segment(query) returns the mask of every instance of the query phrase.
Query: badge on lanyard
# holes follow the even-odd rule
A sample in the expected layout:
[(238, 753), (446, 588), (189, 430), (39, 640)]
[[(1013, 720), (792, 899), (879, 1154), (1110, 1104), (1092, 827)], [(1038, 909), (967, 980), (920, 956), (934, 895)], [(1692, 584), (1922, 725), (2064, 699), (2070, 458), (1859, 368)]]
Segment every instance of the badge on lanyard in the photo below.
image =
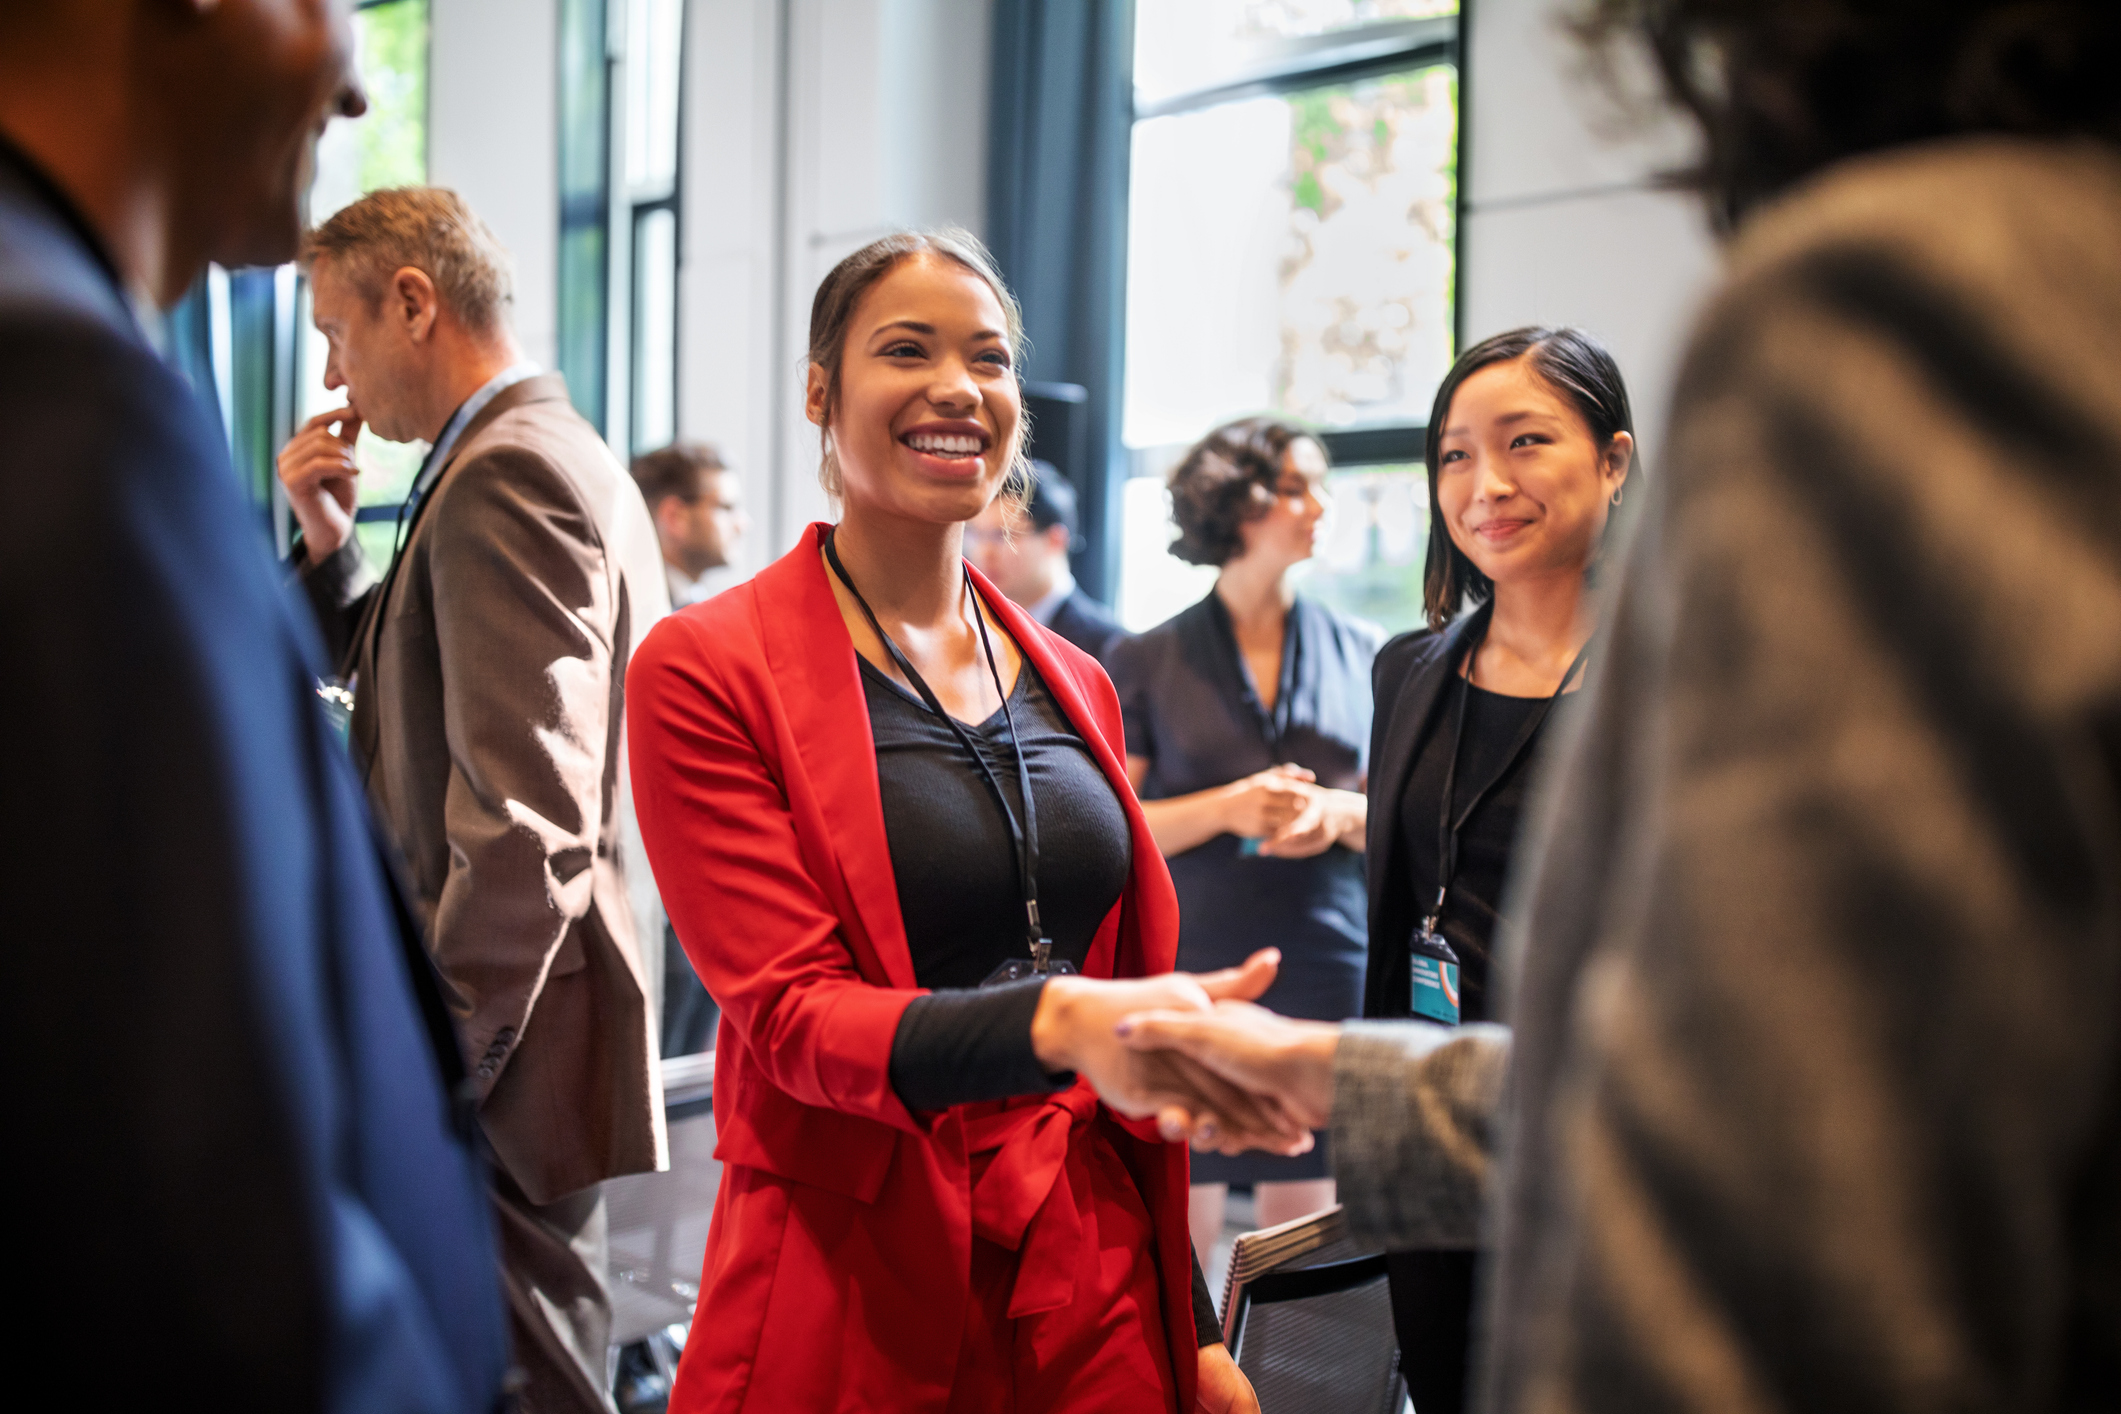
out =
[(1428, 918), (1410, 943), (1411, 1007), (1414, 1015), (1443, 1025), (1456, 1026), (1461, 1022), (1460, 963), (1457, 954), (1440, 932), (1433, 931), (1437, 918)]

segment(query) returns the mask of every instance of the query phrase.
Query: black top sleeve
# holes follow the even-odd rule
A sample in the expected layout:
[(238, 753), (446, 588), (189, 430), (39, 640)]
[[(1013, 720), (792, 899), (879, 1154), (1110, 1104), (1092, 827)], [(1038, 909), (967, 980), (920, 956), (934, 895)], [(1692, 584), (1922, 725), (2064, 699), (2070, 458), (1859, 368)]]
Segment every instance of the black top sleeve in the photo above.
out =
[(894, 1038), (889, 1069), (893, 1089), (910, 1111), (936, 1111), (960, 1104), (1066, 1089), (1075, 1082), (1074, 1072), (1049, 1073), (1039, 1062), (1031, 1044), (1031, 1025), (1046, 981), (1035, 978), (976, 990), (937, 991), (915, 999), (904, 1012)]

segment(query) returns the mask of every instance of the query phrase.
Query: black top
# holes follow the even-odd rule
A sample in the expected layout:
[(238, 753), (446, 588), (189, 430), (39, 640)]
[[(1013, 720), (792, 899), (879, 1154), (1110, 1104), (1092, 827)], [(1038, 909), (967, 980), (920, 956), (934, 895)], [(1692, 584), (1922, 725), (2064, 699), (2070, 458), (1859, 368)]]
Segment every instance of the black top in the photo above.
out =
[[(1046, 1073), (1032, 1049), (1030, 1031), (1044, 981), (1037, 978), (981, 990), (978, 985), (997, 967), (1026, 953), (1016, 847), (988, 788), (953, 732), (920, 701), (864, 659), (861, 668), (877, 758), (883, 811), (902, 917), (918, 984), (935, 990), (908, 1005), (894, 1038), (889, 1076), (908, 1109), (934, 1111), (965, 1103), (1067, 1088), (1075, 1077)], [(1132, 872), (1131, 837), (1124, 810), (1101, 769), (1028, 660), (1022, 663), (1009, 703), (1036, 797), (1040, 842), (1039, 898), (1054, 957), (1080, 965)], [(995, 777), (1021, 818), (1022, 803), (1004, 715), (1000, 708), (970, 733), (993, 763)], [(1219, 1327), (1196, 1257), (1192, 1287), (1199, 1344), (1220, 1343)]]
[[(928, 1110), (1062, 1087), (1073, 1079), (1048, 1077), (1030, 1050), (1029, 1022), (1038, 1000), (1038, 980), (975, 992), (996, 967), (1028, 954), (1016, 847), (988, 786), (951, 729), (914, 696), (864, 660), (861, 669), (874, 738), (884, 818), (900, 906), (917, 982), (936, 993), (909, 1006), (895, 1039), (890, 1074), (901, 1100), (911, 1109)], [(1010, 705), (1037, 801), (1041, 914), (1056, 957), (1081, 967), (1097, 930), (1121, 894), (1132, 866), (1127, 818), (1112, 786), (1028, 660), (1011, 690)], [(999, 708), (969, 734), (988, 756), (1005, 796), (1021, 818), (1022, 801), (1004, 714)]]
[[(1463, 739), (1456, 778), (1456, 808), (1461, 810), (1481, 785), (1495, 778), (1527, 721), (1537, 715), (1548, 699), (1507, 696), (1470, 685), (1454, 672), (1402, 792), (1393, 849), (1396, 864), (1405, 871), (1418, 914), (1425, 915), (1433, 903), (1439, 883), (1439, 820), (1453, 734), (1451, 726), (1462, 697), (1466, 699)], [(1450, 887), (1439, 927), (1461, 959), (1461, 1018), (1467, 1022), (1491, 1019), (1488, 984), (1490, 951), (1538, 746), (1556, 718), (1550, 714), (1531, 742), (1469, 816), (1460, 830), (1457, 875)], [(1566, 712), (1573, 696), (1565, 695), (1554, 704), (1553, 714)]]

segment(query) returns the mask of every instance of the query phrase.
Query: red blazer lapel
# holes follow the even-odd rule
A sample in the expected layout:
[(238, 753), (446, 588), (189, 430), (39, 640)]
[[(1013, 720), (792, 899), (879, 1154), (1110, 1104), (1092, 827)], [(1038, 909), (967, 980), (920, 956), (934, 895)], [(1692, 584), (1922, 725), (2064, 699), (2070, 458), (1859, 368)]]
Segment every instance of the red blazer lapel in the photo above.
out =
[(755, 582), (761, 641), (800, 762), (817, 798), (825, 830), (824, 844), (836, 859), (866, 939), (849, 938), (856, 945), (866, 941), (883, 986), (917, 988), (899, 905), (883, 818), (870, 722), (856, 654), (819, 560), (823, 523), (812, 525), (794, 550), (758, 573)]

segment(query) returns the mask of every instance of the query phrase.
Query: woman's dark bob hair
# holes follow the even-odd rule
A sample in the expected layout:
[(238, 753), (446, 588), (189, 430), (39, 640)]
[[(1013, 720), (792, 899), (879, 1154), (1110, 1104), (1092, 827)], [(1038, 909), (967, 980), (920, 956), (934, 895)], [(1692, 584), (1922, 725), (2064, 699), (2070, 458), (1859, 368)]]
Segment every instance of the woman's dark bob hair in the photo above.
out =
[[(1457, 359), (1437, 391), (1427, 428), (1425, 452), (1430, 508), (1429, 534), (1424, 571), (1424, 609), (1429, 627), (1439, 631), (1462, 609), (1486, 600), (1493, 592), (1492, 583), (1450, 539), (1438, 498), (1440, 445), (1455, 393), (1467, 378), (1486, 367), (1525, 358), (1536, 374), (1575, 408), (1599, 448), (1608, 446), (1617, 433), (1634, 431), (1628, 392), (1617, 365), (1600, 341), (1578, 328), (1526, 327), (1495, 335), (1473, 346)], [(1608, 521), (1607, 542), (1613, 537)]]
[(1243, 551), (1240, 525), (1264, 515), (1272, 504), (1290, 445), (1300, 440), (1316, 440), (1314, 435), (1289, 421), (1265, 416), (1240, 419), (1217, 428), (1188, 450), (1167, 478), (1179, 537), (1169, 549), (1178, 558), (1197, 565), (1220, 566)]
[(1645, 41), (1670, 97), (1698, 120), (1705, 138), (1702, 160), (1681, 179), (1704, 192), (1715, 224), (1729, 230), (1753, 207), (1840, 159), (1910, 143), (1973, 133), (2121, 138), (2121, 5), (2112, 0), (1587, 0), (1577, 28), (1598, 56), (1610, 56), (1615, 40)]

